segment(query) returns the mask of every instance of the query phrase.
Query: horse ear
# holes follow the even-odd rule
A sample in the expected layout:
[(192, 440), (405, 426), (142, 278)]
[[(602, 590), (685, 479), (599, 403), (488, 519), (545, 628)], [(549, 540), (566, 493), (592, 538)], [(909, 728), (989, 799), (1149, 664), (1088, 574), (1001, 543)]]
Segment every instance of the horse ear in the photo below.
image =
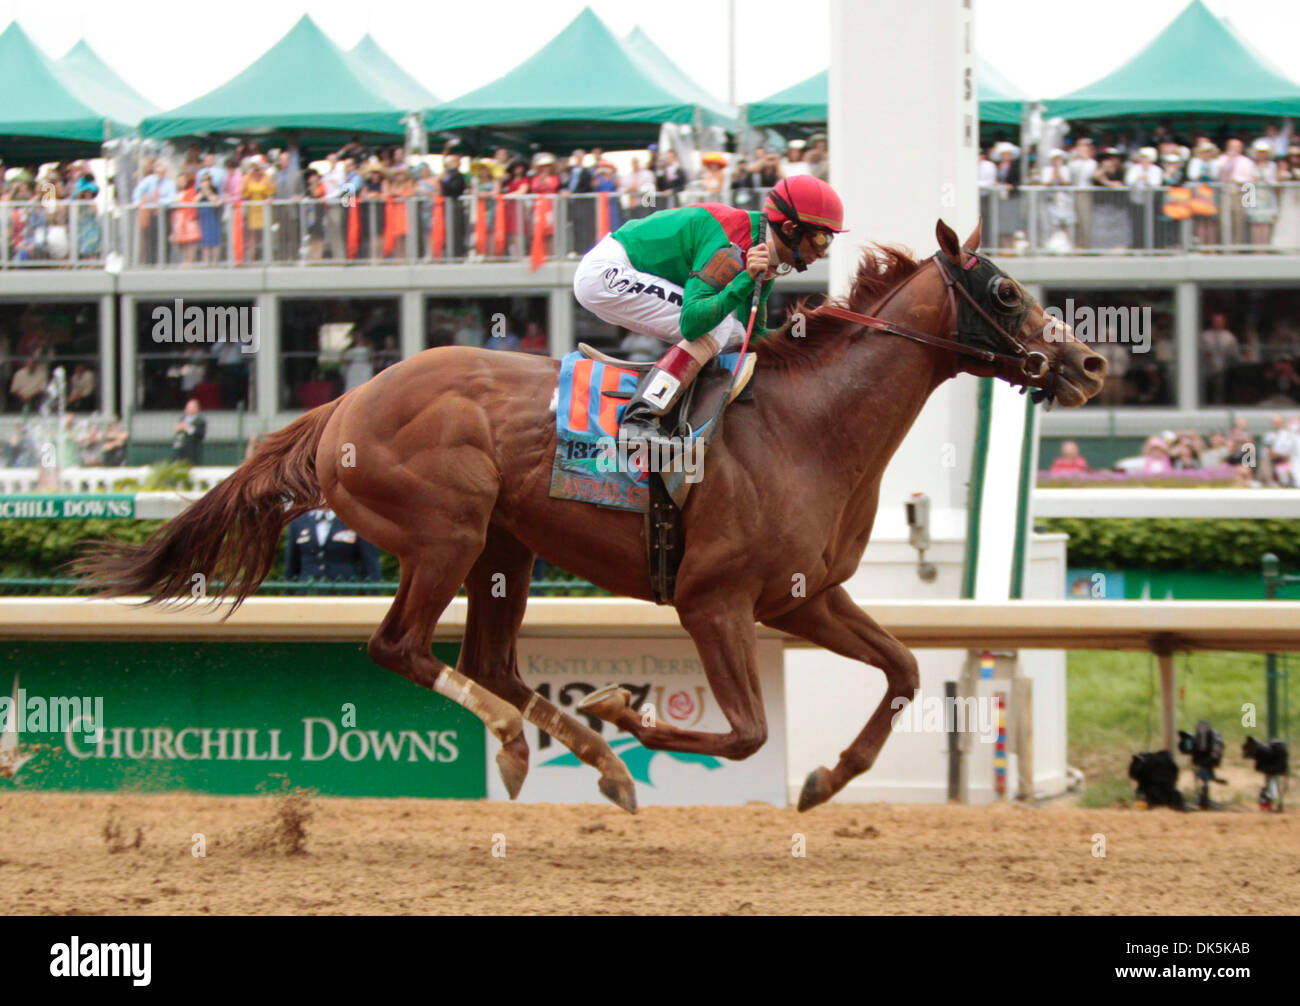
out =
[(936, 225), (936, 235), (939, 246), (949, 260), (955, 264), (960, 264), (960, 249), (956, 233), (940, 218)]
[(976, 227), (966, 241), (964, 247), (972, 251), (977, 251), (980, 247), (982, 235), (982, 216), (978, 218)]

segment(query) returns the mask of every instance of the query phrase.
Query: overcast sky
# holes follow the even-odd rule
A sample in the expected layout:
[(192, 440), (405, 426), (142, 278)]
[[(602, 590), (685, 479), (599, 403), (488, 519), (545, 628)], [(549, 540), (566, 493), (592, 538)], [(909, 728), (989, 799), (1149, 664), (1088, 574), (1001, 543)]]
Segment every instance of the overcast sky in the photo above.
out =
[[(314, 0), (309, 6), (281, 0), (222, 0), (164, 4), (139, 0), (58, 0), (52, 3), (0, 1), (0, 25), (15, 18), (52, 57), (62, 56), (82, 35), (134, 88), (163, 109), (179, 105), (225, 82), (270, 47), (306, 10), (335, 42), (348, 49), (367, 31), (409, 72), (445, 101), (496, 78), (536, 51), (588, 5), (620, 36), (638, 24), (689, 74), (720, 99), (727, 97), (726, 0), (491, 0), (481, 3), (441, 0), (402, 0), (389, 6), (345, 0)], [(979, 52), (1033, 98), (1055, 96), (1092, 81), (1127, 60), (1186, 5), (1186, 0), (975, 0)], [(754, 101), (824, 69), (828, 60), (829, 0), (737, 0), (737, 101)], [(1214, 13), (1229, 17), (1260, 51), (1294, 79), (1300, 80), (1300, 4), (1292, 0), (1207, 0)], [(865, 4), (908, 0), (851, 0)]]

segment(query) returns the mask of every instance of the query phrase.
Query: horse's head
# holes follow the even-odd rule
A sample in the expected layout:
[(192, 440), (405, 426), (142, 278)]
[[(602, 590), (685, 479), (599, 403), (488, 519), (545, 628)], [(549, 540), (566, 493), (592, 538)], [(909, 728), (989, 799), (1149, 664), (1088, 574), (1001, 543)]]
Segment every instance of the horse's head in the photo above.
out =
[(964, 368), (979, 375), (1000, 377), (1014, 384), (1041, 389), (1041, 396), (1071, 407), (1081, 405), (1101, 391), (1107, 366), (1104, 358), (1073, 338), (1072, 330), (1047, 314), (1032, 295), (986, 257), (978, 254), (982, 224), (977, 226), (964, 245), (959, 244), (955, 233), (941, 219), (935, 228), (941, 251), (934, 259), (956, 301), (957, 341), (969, 348), (996, 354), (996, 360), (976, 361)]

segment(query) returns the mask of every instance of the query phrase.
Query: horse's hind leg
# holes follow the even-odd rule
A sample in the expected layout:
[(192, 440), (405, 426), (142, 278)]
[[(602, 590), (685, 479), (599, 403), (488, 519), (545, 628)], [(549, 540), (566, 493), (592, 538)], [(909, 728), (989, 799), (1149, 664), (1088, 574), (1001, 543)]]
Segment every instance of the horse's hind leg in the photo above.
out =
[(625, 765), (599, 734), (585, 726), (530, 689), (519, 676), (516, 643), (527, 602), (534, 554), (511, 534), (493, 527), (488, 533), (487, 544), (467, 578), (468, 612), (466, 628), (458, 670), (523, 711), (522, 715), (601, 773), (599, 789), (608, 799), (629, 812), (636, 812), (635, 785)]
[(393, 604), (368, 643), (369, 656), (376, 663), (460, 704), (480, 718), (503, 745), (496, 761), (510, 796), (517, 794), (528, 768), (528, 752), (519, 712), (513, 705), (431, 655), (431, 645), (438, 618), (452, 600), (473, 560), (473, 555), (456, 557), (430, 550), (401, 556), (401, 580)]

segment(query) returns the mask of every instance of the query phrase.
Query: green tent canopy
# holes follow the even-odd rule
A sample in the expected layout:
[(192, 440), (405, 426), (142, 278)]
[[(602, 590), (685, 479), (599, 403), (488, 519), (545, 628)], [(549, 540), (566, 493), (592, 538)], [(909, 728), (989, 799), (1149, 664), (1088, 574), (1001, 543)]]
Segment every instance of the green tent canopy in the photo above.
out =
[(438, 104), (439, 100), (410, 75), (367, 33), (348, 53), (353, 68), (364, 83), (374, 92), (384, 97), (392, 104), (408, 112), (414, 112)]
[(763, 100), (749, 104), (747, 122), (750, 127), (770, 126), (791, 124), (824, 125), (828, 117), (829, 71), (824, 70), (807, 79), (774, 94)]
[(113, 71), (83, 38), (55, 64), (62, 80), (84, 103), (117, 120), (135, 125), (146, 116), (156, 113), (160, 109), (142, 96)]
[(1084, 87), (1046, 103), (1046, 114), (1074, 120), (1116, 119), (1122, 117), (1253, 116), (1286, 117), (1300, 115), (1300, 86), (1277, 70), (1231, 26), (1219, 19), (1199, 0), (1195, 0), (1146, 46), (1112, 73)]
[(1029, 100), (1026, 95), (1013, 85), (998, 71), (982, 58), (977, 58), (978, 112), (980, 123), (1021, 124)]
[(690, 124), (694, 119), (699, 102), (683, 96), (632, 54), (588, 7), (579, 16), (536, 53), (501, 78), (425, 112), (425, 124), (430, 133), (480, 130), (561, 149), (573, 146), (631, 149), (656, 141), (662, 123)]
[(638, 25), (623, 40), (624, 47), (630, 52), (674, 91), (696, 104), (700, 111), (700, 126), (717, 126), (733, 133), (737, 126), (737, 109), (712, 97), (673, 62)]
[(349, 135), (400, 142), (406, 133), (402, 120), (406, 111), (377, 93), (361, 80), (347, 54), (330, 40), (306, 14), (270, 50), (228, 82), (206, 94), (176, 108), (147, 117), (141, 124), (141, 134), (148, 138), (254, 135), (283, 143), (294, 132), (307, 153), (322, 150)]
[(7, 164), (37, 162), (70, 158), (100, 156), (102, 143), (107, 139), (131, 133), (129, 126), (88, 105), (62, 80), (54, 64), (31, 40), (16, 22), (12, 22), (0, 36), (0, 93), (4, 96), (3, 109), (0, 113), (0, 155)]
[[(822, 71), (809, 78), (748, 106), (748, 123), (751, 128), (783, 125), (825, 126), (828, 116), (829, 72)], [(977, 74), (980, 122), (1020, 124), (1028, 98), (983, 59), (979, 57)]]

